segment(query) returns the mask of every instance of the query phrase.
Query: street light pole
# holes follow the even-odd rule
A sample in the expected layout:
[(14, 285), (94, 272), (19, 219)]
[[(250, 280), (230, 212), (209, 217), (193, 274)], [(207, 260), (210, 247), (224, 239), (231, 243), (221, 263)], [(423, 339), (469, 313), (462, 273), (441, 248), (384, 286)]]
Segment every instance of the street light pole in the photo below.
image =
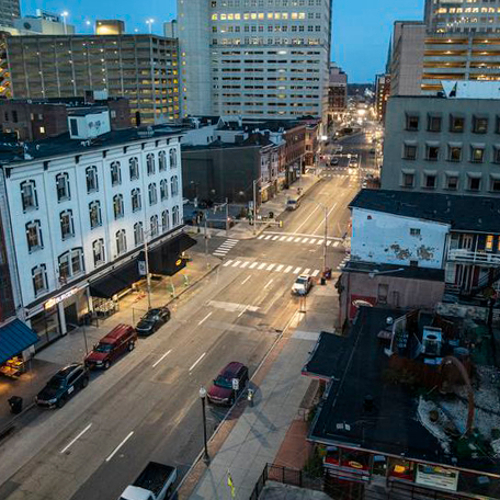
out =
[(66, 19), (68, 15), (68, 13), (69, 12), (65, 11), (60, 15), (63, 17), (64, 33), (66, 36), (67, 34), (67, 21)]
[(228, 199), (226, 196), (226, 238), (230, 237), (229, 236), (229, 210)]
[(207, 213), (205, 210), (204, 217), (204, 231), (205, 251), (205, 257), (206, 265), (207, 269), (209, 267), (208, 258), (208, 237), (207, 218)]
[(151, 308), (151, 279), (149, 271), (148, 245), (147, 239), (148, 231), (144, 231), (144, 243), (145, 263), (145, 267), (147, 283), (148, 308), (148, 312)]
[(256, 232), (256, 228), (257, 212), (257, 183), (258, 183), (260, 179), (258, 180), (254, 180), (253, 183), (253, 233), (255, 236)]
[(323, 268), (324, 276), (327, 270), (327, 248), (328, 228), (328, 207), (324, 206), (325, 216), (325, 228), (324, 241), (323, 262)]
[(208, 452), (207, 437), (206, 420), (206, 416), (205, 401), (207, 392), (205, 388), (201, 386), (199, 391), (199, 395), (202, 403), (203, 427), (204, 437), (204, 446), (203, 461), (207, 466), (210, 462), (210, 458)]

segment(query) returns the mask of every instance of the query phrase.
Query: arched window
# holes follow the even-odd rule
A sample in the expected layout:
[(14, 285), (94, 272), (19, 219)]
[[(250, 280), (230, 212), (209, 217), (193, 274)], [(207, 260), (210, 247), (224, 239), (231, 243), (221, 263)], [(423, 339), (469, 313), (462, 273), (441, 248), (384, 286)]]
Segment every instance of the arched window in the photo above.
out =
[(136, 188), (131, 191), (131, 196), (132, 212), (136, 212), (140, 210), (142, 206), (140, 188)]
[(97, 167), (95, 166), (89, 166), (86, 170), (86, 175), (87, 193), (96, 192), (99, 190), (98, 179), (98, 174)]
[(172, 223), (173, 227), (175, 227), (180, 224), (179, 212), (179, 208), (178, 206), (174, 206), (172, 210)]
[(134, 240), (135, 246), (138, 246), (144, 243), (144, 235), (143, 224), (142, 222), (138, 222), (134, 224)]
[(157, 190), (156, 183), (151, 183), (148, 188), (149, 196), (149, 202), (150, 206), (156, 204), (158, 200), (157, 199)]
[(173, 176), (171, 179), (171, 191), (172, 197), (177, 196), (179, 193), (178, 177), (177, 176)]
[(117, 255), (121, 255), (127, 251), (126, 237), (126, 233), (125, 228), (121, 230), (117, 231), (115, 236), (116, 244)]
[(163, 151), (160, 151), (158, 155), (159, 161), (159, 171), (166, 171), (167, 169), (167, 161), (166, 152), (162, 150)]
[(146, 158), (147, 162), (147, 174), (150, 175), (154, 175), (155, 173), (155, 158), (153, 153), (149, 153)]
[(123, 195), (119, 194), (118, 194), (113, 197), (113, 207), (114, 215), (115, 219), (118, 219), (124, 217), (124, 208)]
[(116, 161), (112, 162), (110, 167), (111, 171), (111, 178), (112, 186), (115, 186), (121, 184), (122, 180), (121, 175), (121, 169), (120, 162)]
[(168, 210), (164, 210), (162, 213), (161, 217), (162, 227), (162, 232), (167, 232), (170, 228), (170, 215)]
[(130, 181), (138, 180), (139, 178), (139, 162), (137, 157), (133, 157), (129, 159), (129, 169)]
[(154, 215), (150, 217), (150, 232), (151, 238), (155, 238), (159, 233), (159, 226), (158, 215)]
[(160, 181), (160, 197), (161, 201), (167, 200), (169, 196), (168, 189), (168, 181), (165, 179), (164, 179)]
[(177, 150), (173, 148), (169, 150), (170, 168), (177, 168)]

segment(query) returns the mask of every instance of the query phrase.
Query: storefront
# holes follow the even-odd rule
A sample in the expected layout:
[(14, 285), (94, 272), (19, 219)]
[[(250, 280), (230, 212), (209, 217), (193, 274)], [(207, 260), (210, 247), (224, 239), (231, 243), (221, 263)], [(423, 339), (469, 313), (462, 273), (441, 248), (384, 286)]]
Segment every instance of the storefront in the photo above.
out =
[(0, 327), (0, 374), (12, 378), (16, 378), (26, 371), (26, 363), (31, 357), (31, 353), (30, 349), (38, 340), (36, 333), (24, 323), (17, 318)]

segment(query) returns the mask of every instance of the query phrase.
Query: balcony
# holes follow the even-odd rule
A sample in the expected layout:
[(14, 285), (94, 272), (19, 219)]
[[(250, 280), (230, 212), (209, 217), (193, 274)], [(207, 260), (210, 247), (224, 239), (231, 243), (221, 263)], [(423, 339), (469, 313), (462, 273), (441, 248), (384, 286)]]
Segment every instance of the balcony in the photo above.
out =
[(500, 266), (500, 254), (489, 252), (475, 252), (470, 250), (464, 249), (451, 249), (448, 253), (448, 260), (452, 261), (475, 264), (479, 265), (492, 266)]

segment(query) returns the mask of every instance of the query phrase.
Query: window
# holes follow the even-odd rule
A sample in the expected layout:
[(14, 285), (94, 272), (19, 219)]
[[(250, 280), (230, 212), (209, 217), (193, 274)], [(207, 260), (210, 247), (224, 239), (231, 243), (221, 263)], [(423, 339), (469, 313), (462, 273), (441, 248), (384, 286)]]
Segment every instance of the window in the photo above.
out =
[(177, 176), (173, 176), (171, 179), (171, 191), (172, 197), (177, 196), (179, 193), (178, 177)]
[(105, 251), (104, 240), (102, 239), (98, 239), (93, 242), (92, 246), (93, 250), (94, 266), (96, 267), (105, 263)]
[(139, 164), (138, 159), (137, 157), (133, 157), (129, 159), (129, 171), (130, 181), (138, 180), (139, 178)]
[(98, 185), (98, 178), (97, 167), (95, 166), (91, 166), (86, 168), (86, 175), (87, 193), (96, 192), (97, 192), (99, 188)]
[(468, 189), (471, 191), (479, 191), (481, 188), (481, 178), (479, 177), (470, 177), (469, 175), (468, 185)]
[(473, 119), (473, 132), (477, 134), (486, 134), (488, 129), (488, 118), (486, 117), (482, 117), (474, 116)]
[(446, 178), (446, 189), (451, 190), (457, 190), (459, 181), (458, 175), (447, 175)]
[(172, 223), (173, 227), (175, 227), (180, 224), (179, 215), (179, 208), (178, 206), (174, 206), (172, 210)]
[(45, 264), (42, 264), (33, 268), (31, 272), (32, 276), (33, 287), (35, 296), (37, 296), (47, 291), (47, 279), (46, 268)]
[(486, 240), (485, 247), (486, 251), (493, 251), (494, 237), (493, 235), (488, 235), (486, 236)]
[(403, 173), (403, 177), (402, 186), (406, 188), (413, 188), (414, 186), (414, 181), (415, 175), (412, 173)]
[(500, 147), (495, 146), (493, 152), (493, 162), (496, 163), (500, 163)]
[(431, 145), (427, 145), (426, 148), (426, 159), (429, 161), (437, 161), (439, 157), (439, 146)]
[(43, 248), (43, 242), (40, 222), (39, 220), (27, 223), (25, 227), (26, 228), (26, 232), (28, 248), (30, 253)]
[(425, 174), (425, 188), (430, 189), (434, 189), (436, 186), (436, 182), (437, 180), (436, 175), (432, 174)]
[(405, 144), (404, 147), (404, 159), (409, 160), (415, 160), (417, 157), (417, 146), (415, 145)]
[(496, 134), (500, 134), (500, 116), (498, 116), (496, 117), (495, 132)]
[(442, 120), (440, 116), (433, 115), (429, 115), (427, 121), (427, 130), (430, 132), (440, 132), (441, 130), (441, 124)]
[(154, 154), (151, 153), (147, 155), (147, 174), (150, 175), (154, 175), (155, 173), (155, 159)]
[(160, 197), (161, 201), (167, 200), (169, 196), (168, 191), (168, 181), (165, 179), (164, 179), (160, 181)]
[(137, 188), (132, 190), (131, 194), (131, 198), (132, 210), (134, 213), (140, 210), (142, 206), (140, 190), (141, 189)]
[(65, 240), (74, 236), (74, 228), (73, 215), (72, 210), (67, 210), (60, 213), (60, 220), (61, 236), (63, 240)]
[(462, 153), (462, 148), (459, 146), (448, 146), (448, 161), (457, 162), (461, 161)]
[(161, 215), (162, 231), (163, 232), (167, 232), (170, 228), (170, 219), (169, 212), (168, 210), (164, 210)]
[(36, 191), (36, 184), (34, 180), (24, 181), (20, 186), (21, 188), (21, 195), (22, 199), (23, 211), (38, 209), (38, 203)]
[(406, 117), (406, 130), (409, 131), (418, 131), (419, 129), (419, 116), (417, 115), (411, 115), (407, 114)]
[(113, 197), (113, 206), (114, 216), (115, 220), (124, 217), (124, 207), (123, 196), (124, 195), (118, 194)]
[(155, 205), (157, 202), (157, 190), (156, 185), (155, 183), (151, 183), (148, 188), (149, 198), (149, 202), (150, 206), (153, 205)]
[(112, 186), (116, 186), (121, 184), (122, 180), (121, 175), (121, 169), (120, 162), (116, 161), (112, 162), (110, 167), (111, 171), (111, 180)]
[(420, 237), (421, 233), (421, 229), (419, 228), (410, 228), (410, 236), (416, 237)]
[(450, 132), (455, 133), (462, 133), (464, 132), (465, 124), (465, 118), (460, 116), (452, 115), (450, 117)]
[(155, 238), (159, 233), (159, 226), (158, 215), (154, 215), (150, 217), (150, 232), (151, 238)]
[(138, 222), (134, 224), (134, 243), (136, 247), (144, 243), (144, 235), (143, 224), (142, 222)]
[(388, 293), (389, 289), (389, 285), (387, 284), (378, 284), (377, 300), (378, 304), (384, 305), (387, 304)]
[(471, 147), (471, 162), (476, 163), (482, 163), (484, 160), (484, 147), (472, 146)]
[(82, 249), (76, 248), (59, 256), (58, 260), (59, 276), (59, 281), (63, 284), (68, 280), (72, 278), (77, 276), (83, 272), (83, 254)]
[(496, 192), (496, 193), (500, 192), (500, 178), (492, 177), (490, 181), (490, 191), (492, 192)]
[(56, 176), (56, 182), (57, 196), (58, 202), (65, 201), (70, 199), (69, 177), (67, 173), (61, 173)]
[(167, 169), (167, 161), (166, 152), (164, 151), (160, 151), (158, 156), (159, 160), (159, 171), (166, 171)]
[(91, 229), (94, 229), (102, 225), (101, 210), (99, 201), (94, 201), (90, 203), (89, 202), (89, 207), (90, 225)]
[(177, 168), (177, 153), (176, 149), (173, 148), (169, 150), (170, 166), (171, 169)]
[(117, 231), (115, 236), (116, 244), (117, 255), (121, 255), (127, 251), (126, 240), (126, 233), (124, 229)]

